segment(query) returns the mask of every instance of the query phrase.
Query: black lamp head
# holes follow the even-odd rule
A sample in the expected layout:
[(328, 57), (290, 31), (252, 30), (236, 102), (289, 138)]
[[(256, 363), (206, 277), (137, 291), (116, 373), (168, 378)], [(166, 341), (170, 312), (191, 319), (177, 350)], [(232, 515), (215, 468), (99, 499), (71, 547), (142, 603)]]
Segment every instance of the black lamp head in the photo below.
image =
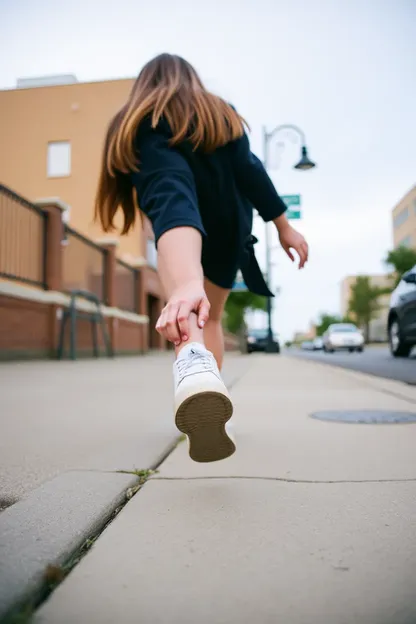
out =
[(298, 169), (299, 170), (308, 170), (313, 168), (317, 165), (312, 161), (310, 160), (308, 154), (306, 146), (302, 146), (301, 151), (301, 157), (299, 161), (295, 166), (294, 168)]

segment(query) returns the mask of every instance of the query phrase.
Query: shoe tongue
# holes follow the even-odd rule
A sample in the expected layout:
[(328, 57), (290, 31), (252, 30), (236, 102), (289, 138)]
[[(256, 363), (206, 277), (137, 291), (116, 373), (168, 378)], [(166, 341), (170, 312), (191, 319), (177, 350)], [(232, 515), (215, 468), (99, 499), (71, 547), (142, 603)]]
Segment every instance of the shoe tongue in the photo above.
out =
[(180, 352), (178, 356), (178, 359), (186, 359), (192, 354), (198, 354), (205, 355), (207, 352), (205, 346), (199, 343), (191, 343), (183, 348)]

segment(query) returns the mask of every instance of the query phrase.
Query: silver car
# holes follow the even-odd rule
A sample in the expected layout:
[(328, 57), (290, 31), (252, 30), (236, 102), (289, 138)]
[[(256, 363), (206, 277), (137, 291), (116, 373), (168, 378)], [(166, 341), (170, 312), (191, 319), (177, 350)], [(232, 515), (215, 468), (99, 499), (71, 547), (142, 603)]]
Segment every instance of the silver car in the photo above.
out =
[(351, 352), (362, 352), (364, 348), (364, 338), (360, 330), (353, 323), (339, 323), (330, 325), (323, 337), (323, 348), (326, 353), (331, 353), (341, 350)]

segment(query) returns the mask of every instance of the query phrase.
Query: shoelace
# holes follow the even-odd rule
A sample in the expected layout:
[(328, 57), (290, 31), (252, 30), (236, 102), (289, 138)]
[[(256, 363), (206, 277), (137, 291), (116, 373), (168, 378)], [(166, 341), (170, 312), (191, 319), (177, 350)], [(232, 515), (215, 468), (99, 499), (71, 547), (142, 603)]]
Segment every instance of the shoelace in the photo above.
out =
[(187, 373), (193, 372), (194, 367), (203, 367), (206, 371), (214, 370), (212, 360), (212, 356), (203, 354), (199, 352), (193, 351), (191, 350), (189, 356), (183, 359), (176, 360), (176, 364), (179, 375), (179, 379), (182, 380)]

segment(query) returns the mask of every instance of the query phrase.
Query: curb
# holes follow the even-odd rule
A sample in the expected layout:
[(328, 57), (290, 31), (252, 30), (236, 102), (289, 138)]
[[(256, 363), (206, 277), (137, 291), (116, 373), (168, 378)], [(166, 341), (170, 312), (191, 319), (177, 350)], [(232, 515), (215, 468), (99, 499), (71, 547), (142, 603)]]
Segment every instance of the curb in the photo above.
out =
[[(73, 470), (62, 474), (38, 487), (0, 514), (0, 624), (13, 624), (26, 607), (29, 611), (41, 601), (47, 587), (56, 584), (60, 579), (56, 577), (64, 564), (80, 552), (87, 542), (99, 535), (108, 523), (131, 496), (129, 489), (134, 493), (139, 489), (142, 482), (138, 474), (106, 471)], [(178, 432), (153, 463), (149, 470), (155, 470), (176, 447), (181, 438)], [(230, 390), (249, 369), (246, 364), (234, 374), (226, 376), (226, 385)]]
[[(13, 620), (13, 616), (26, 604), (36, 604), (47, 583), (54, 579), (48, 578), (48, 570), (57, 570), (79, 551), (86, 541), (100, 533), (119, 508), (127, 502), (129, 488), (137, 488), (140, 482), (139, 476), (128, 473), (89, 471), (78, 470), (66, 472), (43, 484), (0, 514), (0, 620), (2, 624)], [(177, 444), (177, 437), (160, 456), (154, 467), (161, 463)]]
[(387, 393), (412, 403), (416, 403), (416, 386), (409, 383), (393, 379), (383, 377), (370, 373), (351, 368), (344, 367), (329, 361), (316, 360), (311, 358), (304, 358), (300, 355), (294, 354), (286, 354), (283, 356), (292, 359), (300, 359), (303, 363), (324, 368), (329, 368), (333, 371), (337, 371), (341, 374), (346, 375), (355, 380), (365, 384), (380, 392)]

